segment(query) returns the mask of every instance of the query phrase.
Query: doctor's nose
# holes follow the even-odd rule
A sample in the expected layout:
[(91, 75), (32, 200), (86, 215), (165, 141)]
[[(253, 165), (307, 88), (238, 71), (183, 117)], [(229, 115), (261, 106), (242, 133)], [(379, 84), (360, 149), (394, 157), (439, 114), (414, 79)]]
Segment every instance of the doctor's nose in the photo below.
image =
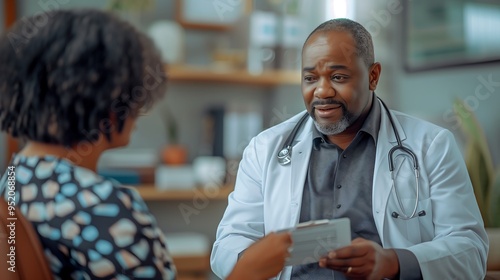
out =
[(335, 97), (336, 93), (336, 92), (330, 83), (330, 80), (325, 78), (320, 78), (314, 91), (314, 96), (319, 99), (325, 99)]

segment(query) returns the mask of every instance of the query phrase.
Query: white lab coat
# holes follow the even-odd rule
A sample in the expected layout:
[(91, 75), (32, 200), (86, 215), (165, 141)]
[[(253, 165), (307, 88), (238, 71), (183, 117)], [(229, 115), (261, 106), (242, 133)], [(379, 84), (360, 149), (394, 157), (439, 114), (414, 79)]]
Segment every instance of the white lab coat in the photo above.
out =
[[(425, 216), (404, 220), (391, 217), (391, 213), (399, 210), (392, 186), (388, 162), (388, 152), (397, 142), (385, 110), (383, 108), (378, 138), (374, 171), (372, 203), (374, 220), (384, 248), (405, 248), (413, 252), (418, 260), (424, 279), (484, 279), (488, 247), (487, 236), (463, 159), (452, 135), (448, 130), (398, 112), (391, 111), (398, 131), (404, 146), (408, 147), (416, 154), (420, 167), (420, 189), (418, 211), (425, 210)], [(312, 128), (313, 122), (310, 118), (298, 133), (294, 141), (291, 164), (282, 167), (277, 160), (277, 154), (303, 112), (288, 120), (261, 133), (253, 139), (245, 150), (239, 168), (234, 192), (230, 194), (227, 208), (219, 225), (211, 257), (212, 270), (221, 278), (226, 278), (236, 262), (238, 254), (254, 242), (270, 232), (296, 225), (299, 219), (302, 195), (312, 146)], [(415, 190), (409, 191), (404, 186), (415, 188), (415, 179), (413, 171), (407, 158), (403, 163), (396, 161), (397, 183), (400, 197), (408, 215), (412, 212), (415, 201)], [(287, 267), (279, 274), (278, 279), (290, 279), (291, 267)]]

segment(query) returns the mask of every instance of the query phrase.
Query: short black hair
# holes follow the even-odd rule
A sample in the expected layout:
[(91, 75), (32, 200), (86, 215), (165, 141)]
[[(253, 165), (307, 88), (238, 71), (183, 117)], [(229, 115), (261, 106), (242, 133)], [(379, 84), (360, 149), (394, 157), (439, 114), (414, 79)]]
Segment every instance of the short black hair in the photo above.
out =
[(118, 131), (122, 132), (127, 116), (137, 117), (141, 110), (149, 108), (155, 101), (164, 95), (166, 84), (166, 78), (159, 53), (152, 41), (129, 24), (106, 12), (92, 9), (78, 9), (76, 10), (53, 10), (41, 15), (21, 19), (0, 37), (0, 130), (10, 133), (14, 137), (46, 143), (63, 145), (68, 147), (83, 141), (94, 141), (98, 139), (89, 139), (89, 135), (95, 135), (101, 132), (111, 141), (109, 123), (107, 128), (103, 127), (103, 120), (108, 120), (113, 112), (116, 117)]
[(352, 20), (344, 18), (336, 18), (324, 22), (314, 29), (308, 36), (304, 44), (304, 47), (311, 36), (319, 32), (323, 32), (338, 31), (347, 32), (351, 34), (356, 44), (356, 56), (361, 57), (367, 66), (371, 66), (374, 62), (374, 50), (373, 45), (372, 38), (369, 32), (360, 24)]

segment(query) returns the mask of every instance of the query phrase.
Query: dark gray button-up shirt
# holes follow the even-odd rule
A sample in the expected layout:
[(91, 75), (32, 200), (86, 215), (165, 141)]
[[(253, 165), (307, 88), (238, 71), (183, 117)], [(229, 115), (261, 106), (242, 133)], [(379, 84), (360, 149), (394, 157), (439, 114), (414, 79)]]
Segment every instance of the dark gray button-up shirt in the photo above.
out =
[[(362, 127), (350, 145), (344, 150), (329, 142), (327, 137), (323, 135), (314, 127), (313, 136), (313, 146), (303, 193), (300, 217), (300, 222), (322, 219), (331, 219), (343, 217), (350, 217), (351, 225), (352, 239), (360, 237), (373, 241), (381, 245), (381, 240), (377, 231), (372, 212), (372, 195), (373, 173), (376, 155), (376, 146), (381, 116), (381, 106), (374, 95), (372, 107)], [(343, 273), (319, 267), (316, 262), (308, 265), (294, 266), (291, 279), (346, 279)], [(398, 250), (397, 254), (401, 265), (401, 272), (403, 272), (403, 261), (412, 276), (420, 276), (420, 268), (414, 255), (406, 250)]]

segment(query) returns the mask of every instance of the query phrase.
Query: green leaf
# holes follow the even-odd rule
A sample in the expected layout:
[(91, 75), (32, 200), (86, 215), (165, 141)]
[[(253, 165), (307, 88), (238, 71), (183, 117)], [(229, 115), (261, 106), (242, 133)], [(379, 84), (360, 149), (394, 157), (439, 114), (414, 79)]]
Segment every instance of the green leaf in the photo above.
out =
[(465, 135), (470, 142), (477, 144), (479, 151), (483, 154), (487, 170), (489, 177), (493, 176), (494, 168), (493, 163), (490, 152), (488, 146), (487, 139), (484, 132), (473, 111), (469, 110), (463, 101), (459, 99), (457, 99), (454, 104), (454, 110), (460, 121), (460, 125)]
[(465, 154), (465, 159), (469, 175), (471, 180), (478, 205), (486, 227), (493, 226), (500, 226), (500, 189), (498, 175), (495, 175), (494, 167), (487, 141), (485, 134), (473, 112), (467, 108), (463, 101), (457, 99), (454, 103), (454, 109), (459, 121), (460, 126), (467, 139), (467, 148)]
[(489, 204), (489, 211), (490, 215), (489, 226), (492, 227), (500, 227), (500, 167), (495, 173), (495, 175), (490, 185), (490, 193), (488, 194), (489, 198), (488, 202)]
[(473, 186), (474, 193), (477, 201), (478, 206), (482, 215), (482, 217), (485, 222), (489, 219), (486, 207), (486, 191), (483, 187), (484, 185), (483, 178), (488, 176), (484, 176), (481, 167), (481, 157), (476, 145), (469, 143), (466, 148), (465, 159), (466, 164), (470, 179)]

